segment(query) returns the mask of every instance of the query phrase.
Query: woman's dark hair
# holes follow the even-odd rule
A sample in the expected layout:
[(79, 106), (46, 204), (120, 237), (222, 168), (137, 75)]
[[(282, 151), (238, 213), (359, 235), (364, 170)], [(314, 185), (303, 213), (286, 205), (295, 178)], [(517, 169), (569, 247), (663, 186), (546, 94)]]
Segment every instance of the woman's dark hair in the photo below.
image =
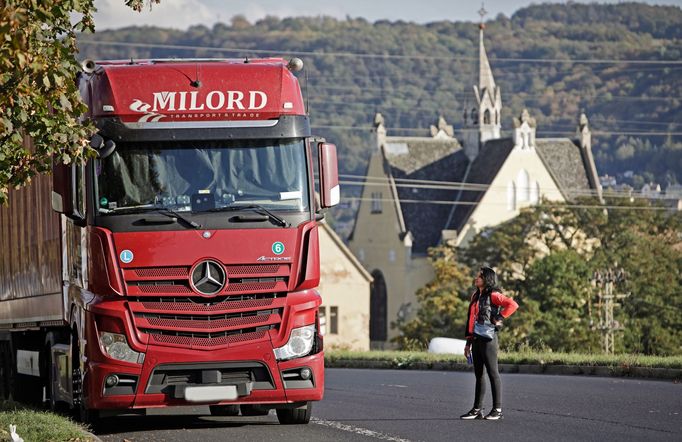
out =
[(497, 276), (495, 272), (492, 268), (484, 266), (480, 268), (480, 272), (482, 276), (485, 286), (485, 291), (496, 289), (498, 289), (498, 285)]

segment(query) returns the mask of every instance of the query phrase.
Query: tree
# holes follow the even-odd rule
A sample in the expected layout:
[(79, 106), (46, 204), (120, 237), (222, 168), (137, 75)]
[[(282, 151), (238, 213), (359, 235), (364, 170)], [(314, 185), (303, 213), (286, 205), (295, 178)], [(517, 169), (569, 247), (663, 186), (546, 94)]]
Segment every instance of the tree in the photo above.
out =
[[(460, 251), (470, 266), (486, 264), (496, 267), (504, 285), (515, 296), (520, 308), (507, 325), (505, 345), (513, 348), (524, 345), (562, 351), (596, 351), (599, 347), (600, 333), (595, 327), (598, 313), (595, 309), (596, 293), (589, 285), (592, 271), (617, 267), (623, 268), (627, 276), (626, 284), (618, 290), (631, 293), (615, 311), (615, 318), (624, 328), (616, 340), (616, 351), (664, 355), (682, 353), (682, 316), (682, 215), (678, 212), (670, 212), (643, 199), (607, 198), (605, 209), (588, 200), (573, 201), (570, 205), (547, 202), (524, 210), (519, 216), (499, 226), (484, 230), (472, 240), (467, 250)], [(590, 324), (589, 306), (591, 302), (592, 307)]]
[(416, 295), (419, 305), (416, 317), (410, 320), (400, 320), (395, 324), (402, 333), (395, 340), (402, 349), (413, 347), (412, 343), (417, 342), (423, 347), (429, 342), (431, 338), (440, 336), (463, 339), (469, 301), (472, 291), (472, 272), (467, 266), (459, 262), (454, 249), (446, 246), (440, 246), (429, 250), (429, 254), (435, 273), (435, 278), (424, 287), (418, 291)]
[[(80, 120), (87, 110), (81, 99), (75, 79), (81, 68), (77, 60), (76, 32), (95, 31), (92, 16), (94, 9), (93, 0), (40, 1), (34, 0), (5, 0), (0, 9), (0, 64), (2, 73), (0, 77), (0, 204), (6, 203), (9, 187), (19, 187), (30, 182), (32, 176), (49, 170), (53, 161), (64, 162), (81, 161), (93, 151), (88, 146), (88, 140), (94, 131), (94, 125)], [(145, 5), (144, 0), (125, 0), (127, 5), (138, 11)], [(80, 15), (81, 19), (72, 25), (71, 15)], [(149, 0), (150, 5), (159, 1)]]
[[(594, 268), (605, 268), (616, 265), (623, 268), (627, 276), (625, 286), (621, 289), (630, 293), (629, 297), (622, 301), (622, 307), (616, 310), (616, 318), (624, 327), (622, 338), (615, 341), (620, 350), (650, 354), (682, 354), (682, 328), (682, 213), (670, 212), (645, 201), (628, 202), (619, 203), (620, 209), (609, 210), (608, 223), (593, 232), (600, 244), (591, 260)], [(619, 204), (616, 200), (609, 204)]]
[(586, 352), (599, 351), (599, 335), (591, 329), (589, 308), (592, 291), (590, 284), (591, 270), (585, 259), (576, 250), (564, 250), (553, 253), (535, 261), (529, 268), (517, 300), (520, 304), (525, 305), (532, 301), (537, 307), (536, 312), (521, 308), (514, 324), (525, 324), (532, 332), (523, 337), (524, 342), (535, 348), (546, 346), (556, 351), (575, 351)]

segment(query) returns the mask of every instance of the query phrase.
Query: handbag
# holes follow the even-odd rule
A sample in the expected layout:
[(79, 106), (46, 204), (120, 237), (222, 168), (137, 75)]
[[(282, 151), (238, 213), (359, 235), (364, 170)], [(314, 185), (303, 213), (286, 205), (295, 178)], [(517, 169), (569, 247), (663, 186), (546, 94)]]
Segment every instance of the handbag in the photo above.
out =
[(476, 321), (474, 325), (474, 336), (481, 339), (485, 341), (489, 341), (493, 340), (495, 336), (496, 328), (490, 322), (486, 321), (482, 323)]

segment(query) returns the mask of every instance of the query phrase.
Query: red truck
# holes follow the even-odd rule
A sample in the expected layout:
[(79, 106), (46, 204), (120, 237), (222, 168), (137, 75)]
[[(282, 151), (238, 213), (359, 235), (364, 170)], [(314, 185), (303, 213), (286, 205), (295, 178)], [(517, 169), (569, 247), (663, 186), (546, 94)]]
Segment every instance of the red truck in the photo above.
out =
[[(86, 61), (77, 82), (89, 110), (86, 116), (99, 130), (89, 142), (99, 155), (84, 164), (54, 165), (53, 176), (38, 176), (30, 186), (10, 193), (9, 206), (0, 208), (0, 397), (47, 403), (53, 408), (68, 405), (82, 421), (93, 423), (102, 417), (160, 407), (197, 404), (209, 405), (214, 415), (260, 415), (275, 409), (281, 424), (306, 424), (311, 417), (312, 402), (324, 398), (323, 342), (318, 317), (319, 249), (317, 223), (322, 217), (320, 210), (339, 203), (336, 147), (313, 136), (295, 72), (303, 67), (299, 59), (192, 60)], [(314, 198), (318, 173), (319, 199)]]

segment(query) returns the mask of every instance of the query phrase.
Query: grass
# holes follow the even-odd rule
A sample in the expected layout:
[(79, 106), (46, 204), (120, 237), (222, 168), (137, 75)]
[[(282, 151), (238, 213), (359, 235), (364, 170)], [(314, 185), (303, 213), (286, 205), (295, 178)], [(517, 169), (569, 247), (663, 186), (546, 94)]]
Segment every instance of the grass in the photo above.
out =
[(57, 442), (68, 441), (74, 442), (79, 441), (90, 441), (94, 440), (86, 435), (83, 428), (66, 417), (45, 411), (37, 410), (16, 402), (0, 401), (0, 442), (11, 441), (9, 425), (16, 425), (16, 432), (25, 442), (44, 441), (53, 441)]
[[(498, 359), (500, 364), (559, 365), (596, 366), (619, 367), (662, 368), (682, 369), (682, 356), (672, 356), (668, 357), (631, 354), (607, 355), (595, 354), (562, 353), (529, 351), (521, 352), (500, 352)], [(445, 362), (466, 364), (465, 356), (459, 355), (437, 354), (414, 351), (362, 351), (340, 350), (325, 350), (325, 361), (331, 364), (339, 360), (354, 360), (385, 361), (396, 367), (408, 365), (413, 362), (421, 362), (430, 363)]]

